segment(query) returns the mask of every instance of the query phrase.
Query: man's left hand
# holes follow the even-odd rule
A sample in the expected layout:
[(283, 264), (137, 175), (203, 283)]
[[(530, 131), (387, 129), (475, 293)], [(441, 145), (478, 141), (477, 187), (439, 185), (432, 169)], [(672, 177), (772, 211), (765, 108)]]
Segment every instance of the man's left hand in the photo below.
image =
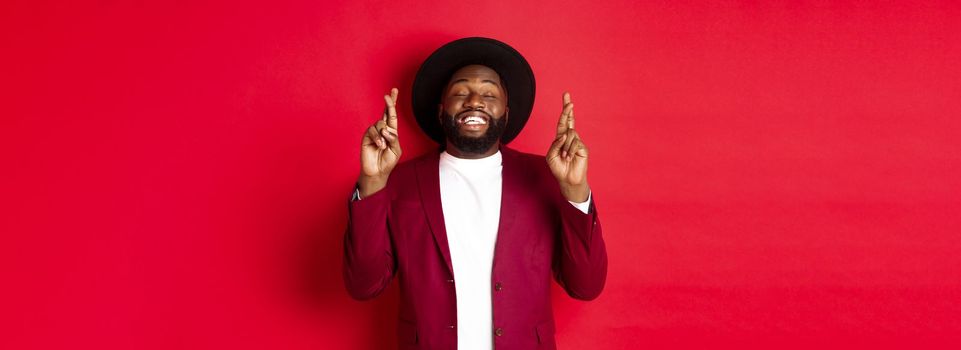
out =
[(587, 181), (588, 149), (574, 129), (574, 112), (570, 94), (565, 92), (563, 96), (563, 110), (559, 119), (555, 138), (546, 156), (547, 162), (553, 174), (558, 181), (563, 195), (569, 201), (581, 203), (588, 200), (590, 191)]

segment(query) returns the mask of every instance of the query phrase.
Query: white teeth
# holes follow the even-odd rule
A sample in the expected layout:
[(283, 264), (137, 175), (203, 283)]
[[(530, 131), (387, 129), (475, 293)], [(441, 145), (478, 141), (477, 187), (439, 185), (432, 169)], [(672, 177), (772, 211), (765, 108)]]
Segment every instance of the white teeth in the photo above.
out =
[(464, 119), (463, 123), (467, 125), (475, 125), (486, 124), (486, 120), (482, 118), (478, 117), (471, 116)]

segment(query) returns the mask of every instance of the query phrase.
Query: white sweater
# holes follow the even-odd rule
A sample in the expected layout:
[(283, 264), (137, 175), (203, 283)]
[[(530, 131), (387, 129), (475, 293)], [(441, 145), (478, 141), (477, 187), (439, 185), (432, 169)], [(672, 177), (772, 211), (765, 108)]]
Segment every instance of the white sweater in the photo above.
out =
[[(502, 186), (502, 155), (499, 151), (493, 155), (479, 159), (464, 159), (455, 157), (446, 152), (440, 153), (439, 174), (441, 199), (455, 283), (457, 314), (457, 337), (459, 350), (478, 349), (489, 350), (493, 349), (492, 302), (491, 271), (499, 221)], [(586, 214), (590, 205), (590, 196), (585, 203), (570, 203)]]

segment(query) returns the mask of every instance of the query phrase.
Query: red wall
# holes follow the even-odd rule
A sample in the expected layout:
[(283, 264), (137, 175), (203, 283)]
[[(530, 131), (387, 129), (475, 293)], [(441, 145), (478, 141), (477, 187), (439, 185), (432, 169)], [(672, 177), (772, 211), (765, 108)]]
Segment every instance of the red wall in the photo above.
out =
[(555, 289), (559, 343), (563, 349), (682, 348), (721, 347), (776, 348), (839, 344), (880, 347), (961, 345), (961, 53), (961, 6), (957, 2), (731, 1), (712, 2), (619, 2), (435, 3), (285, 2), (199, 4), (101, 1), (88, 4), (17, 1), (0, 4), (0, 240), (2, 349), (376, 349), (393, 346), (397, 285), (373, 303), (349, 300), (340, 277), (341, 245), (348, 194), (359, 170), (359, 143), (363, 130), (382, 113), (382, 94), (395, 85), (401, 90), (400, 129), (405, 160), (432, 149), (409, 113), (410, 86), (419, 63), (437, 46), (461, 36), (494, 36), (518, 48), (532, 64), (538, 80), (538, 97), (531, 120), (513, 147), (543, 154), (550, 142), (563, 91), (570, 90), (578, 107), (578, 129), (592, 151), (590, 180), (598, 202), (610, 255), (607, 289), (596, 302), (573, 301)]

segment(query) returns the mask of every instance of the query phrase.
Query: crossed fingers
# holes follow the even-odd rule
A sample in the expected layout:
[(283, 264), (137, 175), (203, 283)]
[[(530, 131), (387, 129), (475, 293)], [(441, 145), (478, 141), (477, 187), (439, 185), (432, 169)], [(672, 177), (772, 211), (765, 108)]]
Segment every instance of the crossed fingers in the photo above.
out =
[(565, 92), (563, 96), (563, 110), (558, 121), (557, 132), (554, 143), (554, 156), (559, 156), (566, 160), (571, 160), (574, 156), (587, 157), (587, 151), (586, 147), (574, 129), (574, 105), (571, 99), (570, 93)]
[(384, 95), (385, 105), (384, 112), (381, 119), (368, 129), (368, 135), (380, 149), (385, 149), (389, 147), (393, 149), (398, 146), (398, 119), (396, 109), (396, 105), (398, 89), (392, 88), (389, 95)]

